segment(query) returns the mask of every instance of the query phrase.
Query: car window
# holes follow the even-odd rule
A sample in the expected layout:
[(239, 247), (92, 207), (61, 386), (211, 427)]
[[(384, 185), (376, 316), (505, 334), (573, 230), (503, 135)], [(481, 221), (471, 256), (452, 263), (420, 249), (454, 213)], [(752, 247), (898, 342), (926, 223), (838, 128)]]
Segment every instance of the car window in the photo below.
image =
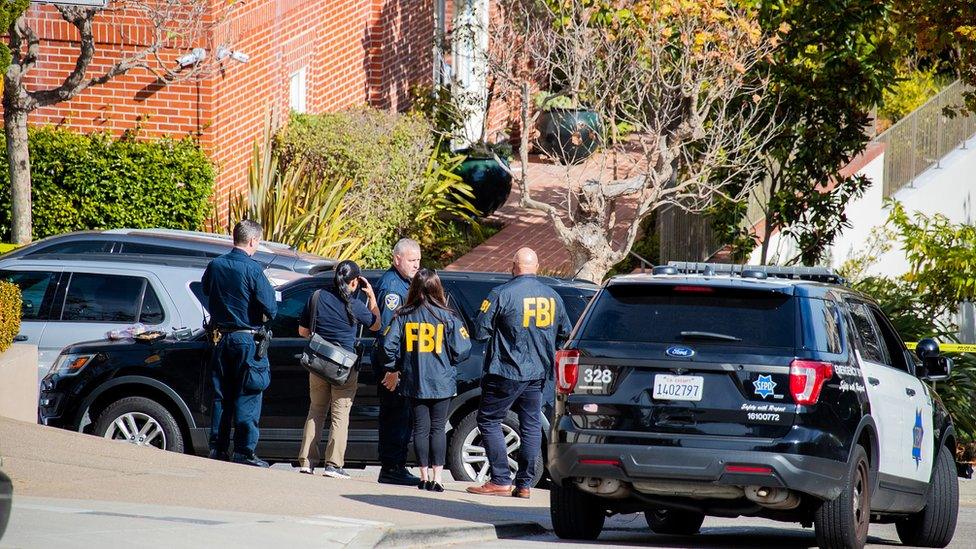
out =
[(452, 292), (456, 297), (464, 313), (473, 321), (477, 316), (481, 304), (488, 295), (492, 289), (501, 284), (501, 281), (484, 281), (461, 280), (451, 283), (455, 291)]
[(147, 280), (142, 277), (98, 274), (94, 273), (73, 273), (68, 284), (61, 320), (68, 321), (78, 321), (128, 323), (136, 322), (140, 312), (138, 308)]
[[(796, 305), (792, 296), (774, 292), (715, 287), (623, 284), (611, 286), (599, 294), (589, 311), (586, 322), (579, 335), (583, 340), (659, 343), (686, 343), (693, 342), (697, 345), (708, 345), (795, 348)], [(724, 339), (697, 337), (689, 332), (709, 333), (729, 337)]]
[(153, 325), (160, 324), (165, 320), (165, 315), (157, 295), (150, 284), (146, 284), (145, 293), (143, 298), (142, 305), (138, 321), (143, 323)]
[(52, 284), (60, 274), (56, 272), (26, 271), (15, 271), (5, 270), (0, 272), (0, 279), (15, 284), (20, 288), (22, 300), (21, 315), (22, 320), (42, 320), (48, 317), (47, 311), (51, 297), (49, 290), (53, 290)]
[(559, 293), (565, 304), (570, 321), (575, 324), (596, 292), (595, 290), (582, 290), (578, 288), (568, 288), (556, 287), (555, 290)]
[(42, 254), (72, 254), (95, 253), (109, 253), (112, 249), (113, 241), (103, 240), (79, 240), (57, 243), (42, 247), (25, 255), (30, 256)]
[(840, 313), (836, 302), (828, 299), (806, 298), (800, 301), (804, 310), (802, 315), (804, 331), (804, 346), (808, 349), (837, 354), (843, 353), (840, 325)]
[(905, 347), (900, 337), (884, 316), (882, 312), (873, 306), (869, 307), (874, 319), (876, 327), (881, 337), (881, 340), (887, 350), (888, 360), (887, 364), (893, 367), (906, 372), (910, 372), (908, 363), (906, 359)]
[(278, 305), (278, 310), (276, 316), (268, 325), (269, 329), (273, 332), (273, 336), (277, 338), (286, 337), (299, 337), (298, 330), (300, 316), (311, 295), (316, 288), (310, 286), (298, 287), (283, 293), (282, 300)]
[(184, 247), (155, 245), (141, 243), (123, 242), (121, 253), (126, 254), (159, 255), (173, 255), (197, 257), (215, 257), (219, 255), (215, 253), (209, 254), (203, 251), (195, 250)]
[(850, 302), (849, 307), (853, 324), (858, 342), (858, 347), (862, 357), (866, 361), (881, 364), (889, 364), (888, 354), (883, 342), (879, 337), (872, 315), (864, 303), (857, 302)]

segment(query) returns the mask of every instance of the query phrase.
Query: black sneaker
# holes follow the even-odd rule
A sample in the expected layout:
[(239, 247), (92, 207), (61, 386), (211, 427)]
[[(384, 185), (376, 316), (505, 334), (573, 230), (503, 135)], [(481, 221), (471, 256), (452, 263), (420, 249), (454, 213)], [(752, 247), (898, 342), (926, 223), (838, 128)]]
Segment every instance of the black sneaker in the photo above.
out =
[(222, 461), (230, 461), (230, 455), (225, 451), (219, 451), (215, 449), (212, 449), (209, 454), (209, 459), (217, 460)]
[(327, 464), (324, 469), (323, 475), (327, 477), (341, 479), (349, 479), (352, 477), (347, 473), (340, 467), (336, 467), (330, 464)]
[(232, 459), (232, 462), (257, 467), (266, 468), (270, 467), (270, 464), (253, 454), (249, 455), (240, 454), (235, 452)]
[(393, 468), (382, 468), (378, 478), (379, 483), (407, 486), (415, 486), (419, 485), (421, 481), (419, 477), (413, 475), (404, 467), (397, 467)]

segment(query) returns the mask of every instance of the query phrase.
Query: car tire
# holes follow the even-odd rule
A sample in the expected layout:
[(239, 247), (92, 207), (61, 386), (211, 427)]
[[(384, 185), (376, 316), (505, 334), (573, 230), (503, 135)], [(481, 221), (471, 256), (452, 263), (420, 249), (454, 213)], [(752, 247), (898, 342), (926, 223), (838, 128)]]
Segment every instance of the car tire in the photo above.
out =
[[(454, 479), (458, 481), (483, 483), (490, 480), (490, 471), (477, 424), (477, 411), (472, 411), (464, 417), (451, 432), (449, 443), (448, 460), (449, 467)], [(503, 421), (503, 431), (509, 435), (518, 433), (519, 423), (515, 414), (509, 413)], [(542, 448), (536, 461), (535, 474), (530, 486), (534, 487), (538, 484), (544, 473), (544, 464)], [(515, 454), (509, 453), (510, 463), (515, 459)], [(512, 467), (513, 475), (516, 467)]]
[(857, 444), (850, 460), (848, 471), (845, 476), (843, 489), (840, 495), (833, 500), (823, 502), (815, 512), (814, 524), (818, 546), (822, 548), (839, 549), (862, 549), (866, 543), (870, 521), (870, 468), (865, 450)]
[(165, 406), (153, 400), (143, 397), (126, 397), (109, 404), (98, 416), (95, 422), (94, 434), (109, 439), (126, 441), (136, 445), (156, 448), (180, 453), (184, 452), (184, 443), (181, 431), (175, 418)]
[(902, 543), (909, 546), (942, 548), (947, 546), (952, 539), (957, 521), (959, 502), (959, 490), (955, 464), (951, 451), (945, 447), (941, 447), (935, 465), (925, 507), (922, 511), (914, 514), (896, 523), (897, 532)]
[(650, 509), (644, 512), (647, 524), (654, 533), (665, 535), (693, 535), (699, 532), (705, 517), (704, 513), (683, 510), (667, 509)]
[(591, 540), (597, 539), (602, 531), (606, 516), (606, 510), (597, 497), (583, 492), (573, 487), (566, 487), (553, 483), (550, 489), (550, 514), (554, 532), (560, 539)]

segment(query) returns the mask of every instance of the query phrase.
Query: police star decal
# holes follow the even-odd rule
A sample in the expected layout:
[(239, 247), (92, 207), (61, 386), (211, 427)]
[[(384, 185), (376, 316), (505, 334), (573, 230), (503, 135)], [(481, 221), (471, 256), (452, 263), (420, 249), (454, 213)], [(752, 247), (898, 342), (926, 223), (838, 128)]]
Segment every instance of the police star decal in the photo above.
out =
[(782, 398), (782, 395), (778, 395), (775, 393), (775, 389), (778, 384), (773, 380), (771, 375), (759, 375), (757, 379), (753, 381), (754, 389), (754, 393), (764, 399), (770, 396), (777, 398)]

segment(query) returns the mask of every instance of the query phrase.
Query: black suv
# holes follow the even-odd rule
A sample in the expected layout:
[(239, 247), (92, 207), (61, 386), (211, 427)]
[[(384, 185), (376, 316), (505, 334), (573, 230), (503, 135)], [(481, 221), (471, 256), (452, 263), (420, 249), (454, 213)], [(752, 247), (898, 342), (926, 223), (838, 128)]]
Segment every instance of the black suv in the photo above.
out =
[(555, 533), (563, 538), (596, 539), (608, 513), (644, 512), (649, 528), (661, 534), (697, 534), (705, 515), (729, 517), (744, 515), (814, 525), (820, 547), (863, 547), (870, 522), (894, 523), (904, 544), (944, 548), (952, 538), (958, 509), (958, 487), (954, 462), (955, 437), (952, 423), (936, 393), (924, 382), (947, 379), (951, 365), (931, 339), (920, 343), (916, 361), (875, 302), (841, 284), (838, 277), (825, 269), (673, 264), (655, 268), (655, 275), (629, 275), (610, 279), (595, 297), (556, 359), (556, 408), (549, 439), (548, 468), (552, 478), (551, 511)]
[[(40, 414), (42, 423), (171, 450), (207, 455), (212, 392), (205, 335), (200, 331), (185, 339), (168, 338), (154, 343), (142, 343), (129, 340), (89, 342), (66, 347), (41, 385)], [(281, 295), (278, 314), (270, 326), (275, 336), (269, 352), (272, 383), (264, 395), (257, 454), (270, 461), (291, 461), (297, 458), (309, 404), (308, 373), (298, 362), (306, 341), (298, 336), (299, 315), (314, 290), (333, 284), (329, 274), (298, 279), (277, 288)], [(489, 470), (475, 421), (485, 344), (474, 341), (471, 357), (458, 367), (458, 390), (450, 411), (449, 459), (452, 472), (457, 479), (484, 480)], [(369, 361), (374, 338), (367, 336), (358, 341), (364, 352), (351, 418), (347, 462), (354, 465), (378, 463), (376, 451), (379, 406), (376, 377)], [(491, 289), (511, 278), (501, 273), (439, 272), (453, 305), (471, 329), (481, 303)], [(561, 294), (572, 320), (576, 320), (598, 288), (589, 282), (539, 277)], [(504, 429), (513, 453), (519, 445), (515, 415), (505, 421)], [(383, 272), (369, 271), (366, 275), (374, 285)]]
[[(206, 258), (213, 258), (228, 252), (234, 246), (230, 236), (212, 233), (166, 229), (112, 229), (108, 230), (72, 232), (45, 238), (2, 255), (3, 259), (28, 257), (35, 258), (42, 255), (105, 254), (117, 254), (141, 256), (184, 256)], [(333, 269), (336, 261), (313, 254), (299, 251), (285, 244), (263, 240), (253, 258), (267, 268), (274, 268), (308, 274)]]

